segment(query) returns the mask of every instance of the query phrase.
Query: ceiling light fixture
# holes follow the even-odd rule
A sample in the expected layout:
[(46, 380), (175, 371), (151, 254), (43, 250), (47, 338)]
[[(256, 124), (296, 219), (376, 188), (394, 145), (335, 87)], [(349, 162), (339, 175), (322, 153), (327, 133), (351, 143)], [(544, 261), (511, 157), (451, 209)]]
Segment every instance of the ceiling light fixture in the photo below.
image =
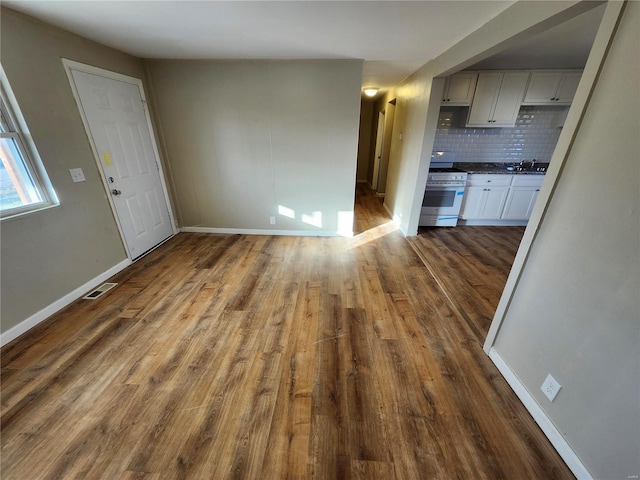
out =
[(375, 96), (378, 91), (378, 89), (376, 88), (366, 88), (365, 90), (364, 88), (364, 92), (368, 97), (372, 97)]

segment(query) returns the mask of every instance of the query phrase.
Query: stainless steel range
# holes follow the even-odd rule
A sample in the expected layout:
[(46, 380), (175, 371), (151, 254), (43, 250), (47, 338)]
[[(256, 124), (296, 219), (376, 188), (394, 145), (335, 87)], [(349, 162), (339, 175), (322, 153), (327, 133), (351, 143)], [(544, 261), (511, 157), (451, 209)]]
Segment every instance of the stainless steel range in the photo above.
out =
[(427, 183), (422, 205), (419, 226), (456, 226), (461, 206), (467, 179), (467, 173), (452, 167), (452, 163), (437, 163), (432, 162), (429, 170)]

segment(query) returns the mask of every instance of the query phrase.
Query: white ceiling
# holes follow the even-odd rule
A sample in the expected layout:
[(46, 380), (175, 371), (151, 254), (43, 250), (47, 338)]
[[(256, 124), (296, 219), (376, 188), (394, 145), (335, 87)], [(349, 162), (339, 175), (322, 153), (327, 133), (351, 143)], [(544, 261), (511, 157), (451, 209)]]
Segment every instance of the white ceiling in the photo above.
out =
[(561, 69), (581, 69), (585, 65), (607, 4), (602, 4), (590, 10), (523, 42), (518, 46), (503, 51), (468, 68), (470, 70), (519, 69), (552, 68)]
[(397, 84), (424, 64), (450, 47), (510, 6), (514, 1), (206, 1), (48, 0), (2, 0), (3, 5), (130, 54), (144, 58), (213, 59), (364, 59), (363, 86), (390, 87)]
[[(445, 51), (514, 3), (506, 0), (438, 1), (314, 1), (310, 0), (264, 1), (95, 0), (1, 0), (4, 6), (23, 12), (87, 38), (142, 58), (205, 59), (364, 59), (363, 86), (374, 86), (384, 90), (396, 85), (421, 66)], [(551, 29), (549, 39), (544, 34), (528, 42), (523, 49), (512, 49), (473, 67), (479, 68), (572, 68), (576, 65), (565, 65), (570, 60), (584, 65), (600, 16), (586, 12), (564, 28)]]

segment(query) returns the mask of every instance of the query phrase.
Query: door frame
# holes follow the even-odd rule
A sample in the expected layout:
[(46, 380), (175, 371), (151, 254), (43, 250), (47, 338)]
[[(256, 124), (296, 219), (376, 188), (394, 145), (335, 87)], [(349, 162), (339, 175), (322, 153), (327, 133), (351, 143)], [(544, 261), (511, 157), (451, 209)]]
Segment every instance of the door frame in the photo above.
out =
[(376, 140), (374, 152), (374, 163), (371, 186), (373, 190), (377, 191), (378, 187), (379, 180), (380, 166), (383, 148), (384, 138), (385, 116), (385, 112), (378, 112), (378, 120), (376, 132)]
[[(73, 78), (72, 70), (95, 75), (105, 78), (135, 85), (139, 91), (151, 140), (154, 156), (157, 165), (164, 197), (167, 207), (173, 235), (154, 246), (150, 251), (178, 233), (176, 222), (169, 195), (164, 171), (160, 156), (143, 86), (142, 80), (137, 78), (118, 73), (64, 58), (61, 59), (70, 84), (72, 93), (76, 102), (78, 109), (96, 164), (111, 210), (117, 225), (121, 240), (129, 260), (134, 261), (132, 254), (129, 250), (121, 223), (110, 192), (109, 184), (100, 163), (100, 156), (96, 147), (82, 104), (81, 99)], [(137, 256), (136, 260), (142, 258), (147, 252)]]

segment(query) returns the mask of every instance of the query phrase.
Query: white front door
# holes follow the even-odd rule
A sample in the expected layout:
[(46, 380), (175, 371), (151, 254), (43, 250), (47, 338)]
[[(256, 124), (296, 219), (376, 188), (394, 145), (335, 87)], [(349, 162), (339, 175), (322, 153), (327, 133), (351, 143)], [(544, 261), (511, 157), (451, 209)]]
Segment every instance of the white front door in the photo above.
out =
[(174, 233), (158, 161), (149, 123), (138, 84), (112, 79), (70, 68), (80, 103), (85, 123), (95, 148), (108, 190), (130, 256), (133, 260), (156, 246)]

